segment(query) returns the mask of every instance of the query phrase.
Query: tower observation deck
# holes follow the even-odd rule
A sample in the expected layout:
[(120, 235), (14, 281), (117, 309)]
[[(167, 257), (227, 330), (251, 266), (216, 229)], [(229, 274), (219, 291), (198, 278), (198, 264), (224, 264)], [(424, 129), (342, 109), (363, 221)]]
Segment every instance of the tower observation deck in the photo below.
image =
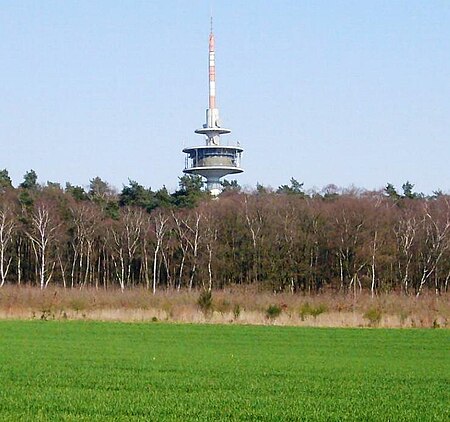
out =
[(207, 188), (212, 195), (216, 196), (221, 192), (222, 188), (220, 178), (229, 174), (243, 173), (243, 169), (240, 167), (241, 155), (244, 149), (239, 146), (221, 145), (220, 140), (221, 135), (229, 134), (231, 131), (220, 126), (219, 117), (219, 111), (216, 107), (215, 41), (213, 32), (211, 27), (209, 38), (209, 107), (206, 111), (206, 122), (202, 128), (195, 130), (195, 133), (206, 136), (204, 145), (184, 148), (183, 151), (186, 155), (184, 173), (199, 175), (206, 178), (206, 182)]

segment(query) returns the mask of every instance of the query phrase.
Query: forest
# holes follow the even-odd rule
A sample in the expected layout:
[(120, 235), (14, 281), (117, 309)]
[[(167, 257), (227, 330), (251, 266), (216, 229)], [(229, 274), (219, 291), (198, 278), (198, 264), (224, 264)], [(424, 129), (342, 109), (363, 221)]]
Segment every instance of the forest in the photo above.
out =
[(317, 293), (327, 291), (368, 292), (372, 295), (394, 291), (418, 296), (426, 290), (440, 294), (448, 291), (450, 276), (450, 196), (439, 191), (430, 196), (415, 193), (411, 182), (405, 182), (401, 194), (389, 183), (384, 190), (340, 189), (330, 185), (321, 192), (305, 192), (301, 183), (294, 179), (275, 190), (258, 184), (252, 192), (244, 192), (235, 181), (225, 182), (222, 194), (215, 200), (203, 188), (201, 179), (194, 176), (180, 176), (179, 189), (171, 194), (164, 187), (155, 192), (132, 180), (118, 192), (97, 176), (90, 181), (89, 189), (67, 183), (65, 187), (49, 182), (43, 185), (37, 183), (37, 174), (32, 170), (26, 173), (22, 183), (14, 188), (6, 169), (0, 173), (0, 285), (60, 286), (66, 288), (119, 288), (123, 290), (139, 286), (155, 292), (162, 289), (217, 289), (237, 285), (254, 285), (270, 291)]

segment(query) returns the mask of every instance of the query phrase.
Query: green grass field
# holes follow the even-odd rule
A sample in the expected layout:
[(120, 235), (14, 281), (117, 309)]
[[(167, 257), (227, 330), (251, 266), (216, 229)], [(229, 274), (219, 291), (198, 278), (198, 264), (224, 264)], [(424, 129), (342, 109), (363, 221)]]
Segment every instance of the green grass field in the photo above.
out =
[(272, 421), (315, 420), (450, 421), (449, 403), (450, 373), (449, 330), (318, 329), (307, 328), (194, 325), (101, 323), (85, 322), (3, 322), (0, 327), (0, 419), (5, 421), (72, 420), (104, 421), (109, 420), (178, 421), (263, 420)]

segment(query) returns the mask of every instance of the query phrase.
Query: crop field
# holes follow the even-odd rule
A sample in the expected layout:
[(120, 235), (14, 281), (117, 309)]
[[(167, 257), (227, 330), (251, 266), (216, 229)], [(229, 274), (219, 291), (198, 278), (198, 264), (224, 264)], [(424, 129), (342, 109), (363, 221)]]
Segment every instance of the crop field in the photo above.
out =
[(88, 421), (127, 420), (158, 421), (209, 421), (232, 420), (291, 421), (295, 420), (366, 421), (450, 421), (449, 403), (450, 367), (450, 336), (448, 330), (416, 329), (395, 330), (375, 329), (333, 329), (265, 326), (142, 324), (60, 321), (1, 321), (0, 326), (0, 421), (84, 420)]

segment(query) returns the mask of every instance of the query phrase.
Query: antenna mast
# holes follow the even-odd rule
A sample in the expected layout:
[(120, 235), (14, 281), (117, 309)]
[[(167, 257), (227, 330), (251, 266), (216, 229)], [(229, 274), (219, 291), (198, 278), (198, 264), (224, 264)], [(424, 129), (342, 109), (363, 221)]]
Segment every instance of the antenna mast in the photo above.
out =
[(215, 59), (215, 40), (213, 31), (212, 20), (211, 16), (211, 29), (209, 37), (209, 108), (210, 112), (207, 121), (207, 127), (213, 127), (217, 126), (218, 115), (218, 111), (216, 108), (216, 82)]

